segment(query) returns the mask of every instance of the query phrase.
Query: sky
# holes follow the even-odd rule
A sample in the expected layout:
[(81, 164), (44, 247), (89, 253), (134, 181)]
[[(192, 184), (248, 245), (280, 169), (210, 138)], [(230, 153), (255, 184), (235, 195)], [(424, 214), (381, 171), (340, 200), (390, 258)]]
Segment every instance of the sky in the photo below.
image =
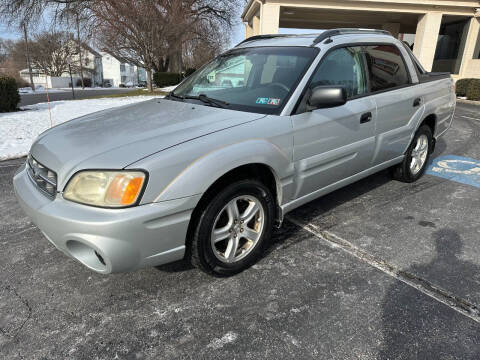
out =
[[(234, 27), (231, 42), (230, 47), (232, 47), (244, 40), (245, 32), (245, 26), (241, 23), (240, 23)], [(280, 28), (279, 31), (280, 34), (305, 34), (318, 33), (322, 30), (316, 29), (307, 29), (287, 28)]]
[(0, 24), (0, 38), (7, 39), (15, 39), (21, 36), (19, 31), (12, 31), (11, 27), (10, 27), (6, 25)]
[[(12, 39), (16, 39), (22, 37), (22, 34), (20, 30), (0, 23), (0, 38)], [(245, 32), (245, 28), (243, 24), (239, 21), (232, 29), (232, 35), (231, 40), (230, 47), (233, 47), (244, 39)], [(298, 29), (288, 29), (282, 28), (278, 31), (284, 34), (307, 33), (317, 32), (320, 30)]]

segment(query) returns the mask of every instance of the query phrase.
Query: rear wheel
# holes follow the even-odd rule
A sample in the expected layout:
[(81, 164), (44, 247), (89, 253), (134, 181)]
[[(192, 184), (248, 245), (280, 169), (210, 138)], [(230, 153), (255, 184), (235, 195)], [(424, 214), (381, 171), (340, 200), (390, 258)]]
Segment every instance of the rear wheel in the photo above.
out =
[(191, 263), (206, 272), (221, 275), (232, 275), (241, 271), (252, 265), (260, 256), (265, 244), (270, 237), (273, 225), (274, 213), (274, 201), (270, 191), (265, 185), (255, 180), (242, 180), (227, 186), (218, 192), (202, 210), (196, 222), (195, 229), (191, 245)]
[(400, 181), (409, 183), (417, 181), (425, 172), (433, 146), (433, 138), (431, 130), (427, 125), (422, 125), (415, 135), (413, 140), (406, 153), (406, 155), (402, 163), (396, 166), (392, 169), (394, 178)]

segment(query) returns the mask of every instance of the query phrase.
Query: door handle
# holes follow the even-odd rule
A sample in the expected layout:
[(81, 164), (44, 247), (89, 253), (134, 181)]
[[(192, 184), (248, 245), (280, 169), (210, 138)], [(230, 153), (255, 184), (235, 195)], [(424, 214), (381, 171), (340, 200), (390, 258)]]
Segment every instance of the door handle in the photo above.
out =
[(372, 119), (372, 113), (370, 112), (363, 114), (360, 119), (360, 122), (361, 124), (370, 122)]
[(420, 106), (422, 101), (421, 98), (417, 98), (414, 100), (413, 107), (417, 107)]

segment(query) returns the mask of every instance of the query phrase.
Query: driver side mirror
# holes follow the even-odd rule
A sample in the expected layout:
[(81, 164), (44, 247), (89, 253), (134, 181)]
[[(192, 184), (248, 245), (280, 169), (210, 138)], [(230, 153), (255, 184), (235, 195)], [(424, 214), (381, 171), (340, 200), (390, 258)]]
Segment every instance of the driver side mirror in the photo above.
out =
[(310, 111), (315, 109), (326, 108), (330, 108), (339, 106), (344, 105), (347, 101), (347, 92), (345, 86), (318, 86), (312, 89), (309, 99), (307, 100), (307, 104)]

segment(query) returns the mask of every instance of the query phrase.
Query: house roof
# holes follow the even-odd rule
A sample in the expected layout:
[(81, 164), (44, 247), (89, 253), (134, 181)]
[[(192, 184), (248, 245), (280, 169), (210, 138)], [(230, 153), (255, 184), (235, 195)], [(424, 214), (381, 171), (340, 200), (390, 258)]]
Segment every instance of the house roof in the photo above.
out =
[(90, 52), (96, 57), (101, 57), (102, 55), (98, 52), (95, 50), (90, 46), (84, 42), (81, 43), (82, 47)]

